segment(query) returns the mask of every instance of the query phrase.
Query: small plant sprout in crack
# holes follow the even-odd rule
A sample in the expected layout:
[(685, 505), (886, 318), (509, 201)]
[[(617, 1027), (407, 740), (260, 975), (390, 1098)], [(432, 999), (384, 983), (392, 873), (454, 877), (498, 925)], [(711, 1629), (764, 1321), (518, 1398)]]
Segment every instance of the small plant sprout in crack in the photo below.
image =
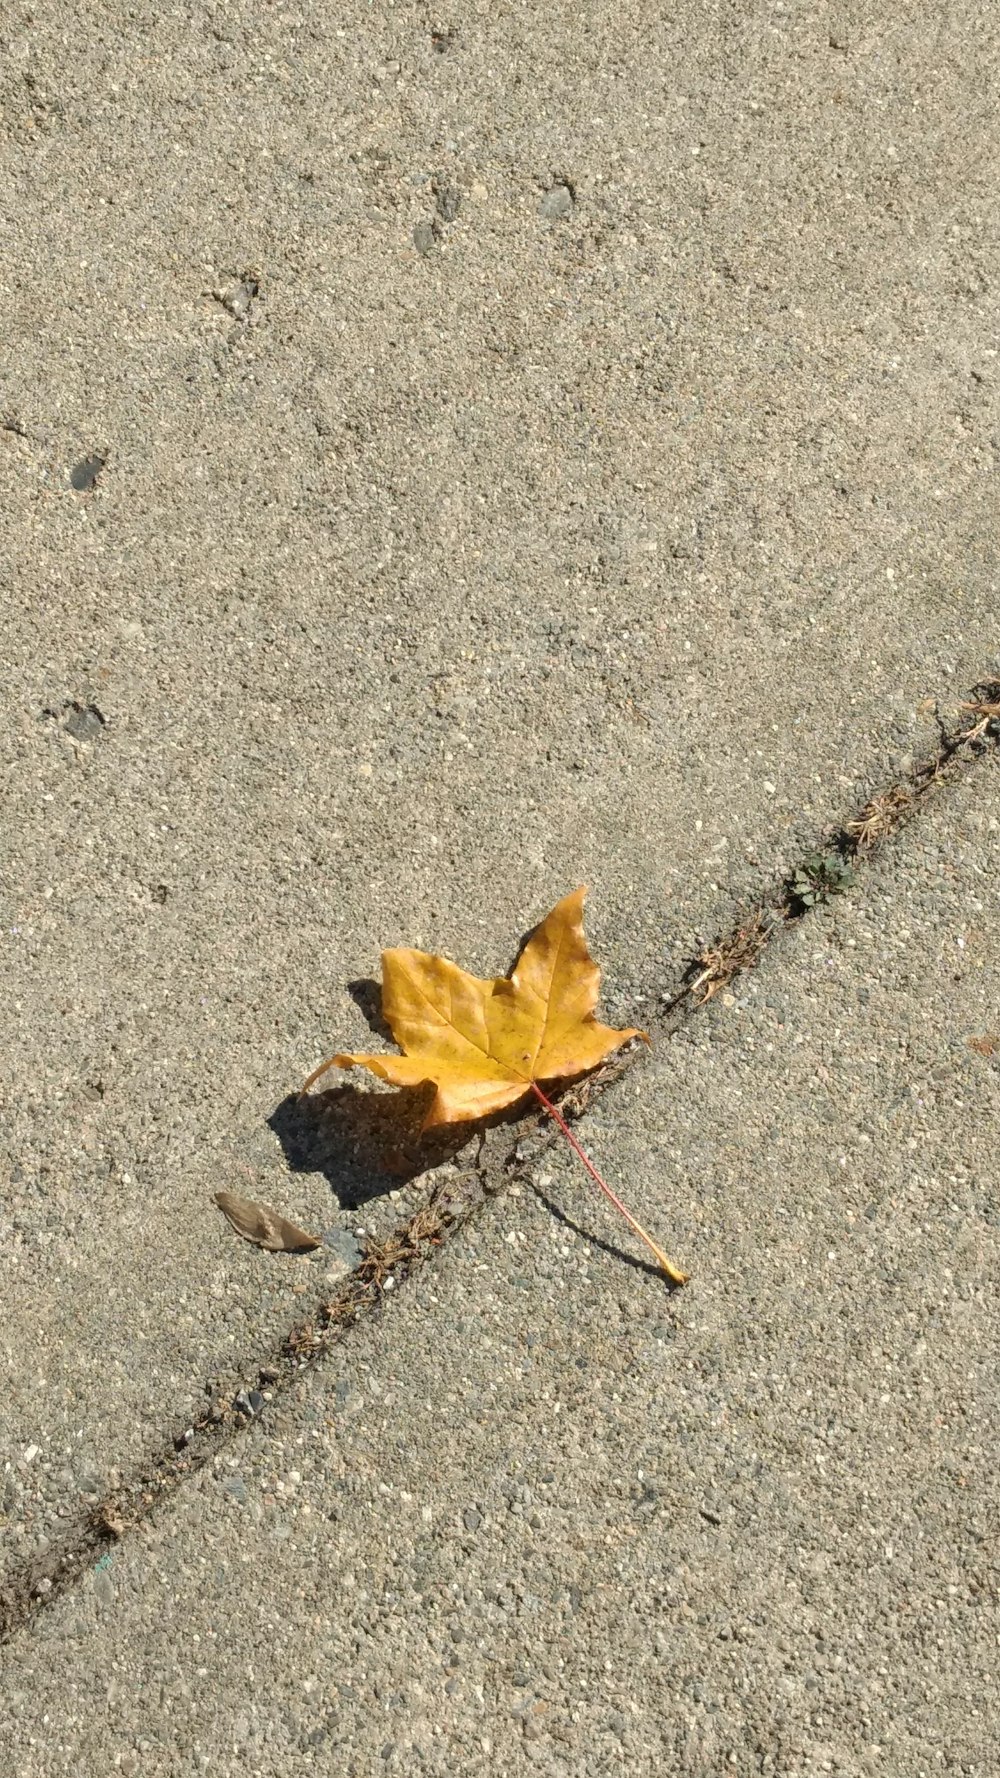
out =
[(790, 894), (797, 907), (806, 910), (848, 890), (855, 883), (856, 875), (849, 858), (836, 850), (809, 854), (796, 869), (790, 881)]

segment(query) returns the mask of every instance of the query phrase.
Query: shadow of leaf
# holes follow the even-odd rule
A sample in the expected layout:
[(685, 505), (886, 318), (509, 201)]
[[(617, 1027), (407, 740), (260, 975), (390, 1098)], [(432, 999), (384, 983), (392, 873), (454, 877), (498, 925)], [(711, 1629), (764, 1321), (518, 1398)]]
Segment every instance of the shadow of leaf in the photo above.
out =
[(354, 1210), (418, 1175), (452, 1158), (469, 1140), (475, 1126), (457, 1124), (422, 1136), (419, 1129), (433, 1094), (433, 1088), (400, 1089), (390, 1092), (362, 1090), (348, 1083), (302, 1097), (290, 1093), (266, 1120), (282, 1145), (287, 1164), (293, 1172), (322, 1172), (342, 1209)]
[(517, 948), (506, 970), (507, 979), (512, 976), (523, 952), (543, 922), (539, 921), (523, 932), (517, 942)]
[(348, 992), (363, 1015), (371, 1031), (390, 1046), (395, 1046), (395, 1039), (391, 1030), (382, 1013), (382, 984), (371, 978), (359, 978), (347, 983)]
[(681, 1287), (667, 1279), (661, 1269), (644, 1258), (638, 1257), (612, 1242), (597, 1235), (577, 1222), (534, 1181), (527, 1181), (533, 1193), (557, 1221), (581, 1237), (591, 1246), (597, 1248), (631, 1269), (645, 1273), (667, 1287), (671, 1293)]

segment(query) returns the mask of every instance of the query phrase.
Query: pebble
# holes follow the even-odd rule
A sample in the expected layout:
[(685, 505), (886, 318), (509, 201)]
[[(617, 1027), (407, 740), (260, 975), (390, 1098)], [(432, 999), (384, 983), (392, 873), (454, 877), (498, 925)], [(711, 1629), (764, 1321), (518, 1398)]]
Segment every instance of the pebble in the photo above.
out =
[(351, 1232), (338, 1228), (331, 1228), (323, 1232), (322, 1239), (325, 1246), (337, 1255), (352, 1272), (361, 1262), (362, 1252), (358, 1239)]
[(246, 320), (249, 315), (252, 303), (259, 293), (259, 282), (248, 274), (229, 290), (216, 293), (217, 299), (232, 316), (239, 320)]
[(99, 1603), (106, 1607), (113, 1605), (116, 1600), (116, 1588), (110, 1573), (103, 1568), (95, 1572), (93, 1580), (93, 1589)]
[(453, 222), (458, 215), (461, 205), (461, 193), (456, 187), (444, 184), (435, 187), (435, 202), (438, 215), (445, 222)]
[(429, 254), (437, 244), (438, 232), (434, 222), (422, 221), (414, 226), (412, 236), (415, 247), (422, 256)]
[(98, 708), (94, 704), (83, 705), (74, 702), (64, 725), (65, 731), (78, 741), (93, 741), (101, 734), (106, 724), (106, 720)]
[(571, 214), (574, 206), (573, 194), (568, 186), (557, 182), (543, 195), (539, 208), (539, 214), (546, 220), (563, 220)]

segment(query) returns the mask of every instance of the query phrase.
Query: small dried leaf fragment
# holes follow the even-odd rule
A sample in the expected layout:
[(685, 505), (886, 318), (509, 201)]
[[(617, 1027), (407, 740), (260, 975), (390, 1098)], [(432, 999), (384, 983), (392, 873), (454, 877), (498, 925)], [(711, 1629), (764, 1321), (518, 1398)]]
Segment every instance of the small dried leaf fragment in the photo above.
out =
[(985, 1057), (990, 1057), (1000, 1051), (1000, 1038), (992, 1033), (986, 1033), (981, 1036), (974, 1036), (967, 1039), (967, 1047)]
[(215, 1194), (215, 1201), (236, 1231), (243, 1237), (268, 1251), (292, 1252), (316, 1249), (322, 1245), (320, 1239), (308, 1233), (268, 1206), (260, 1205), (224, 1190)]

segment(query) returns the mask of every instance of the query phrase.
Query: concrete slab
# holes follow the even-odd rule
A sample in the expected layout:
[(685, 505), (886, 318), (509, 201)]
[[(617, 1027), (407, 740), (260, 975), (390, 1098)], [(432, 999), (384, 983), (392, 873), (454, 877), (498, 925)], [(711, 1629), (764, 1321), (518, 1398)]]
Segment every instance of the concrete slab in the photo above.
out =
[(1000, 1201), (991, 1153), (1000, 1105), (997, 969), (1000, 964), (1000, 765), (990, 760), (867, 871), (861, 888), (790, 930), (726, 1006), (718, 1002), (609, 1094), (579, 1126), (606, 1172), (695, 1272), (680, 1296), (614, 1250), (618, 1236), (572, 1163), (554, 1162), (531, 1188), (490, 1204), (469, 1232), (197, 1478), (7, 1650), (0, 1692), (4, 1740), (21, 1778), (73, 1770), (153, 1774), (368, 1772), (604, 1774), (881, 1774), (947, 1771), (983, 1778), (995, 1767), (1000, 1297)]
[[(220, 1185), (273, 1202), (309, 1227), (351, 1230), (323, 1169), (290, 1162), (268, 1120), (320, 1055), (368, 1036), (346, 983), (372, 973), (382, 943), (423, 943), (485, 970), (507, 963), (517, 934), (578, 880), (595, 884), (590, 930), (622, 1013), (749, 888), (787, 863), (930, 727), (918, 705), (997, 667), (996, 604), (993, 24), (972, 6), (954, 9), (934, 36), (905, 12), (749, 16), (745, 28), (689, 5), (656, 22), (646, 8), (467, 7), (453, 33), (412, 4), (367, 14), (363, 31), (315, 13), (235, 5), (214, 16), (112, 9), (92, 31), (52, 3), (4, 25), (5, 368), (0, 458), (4, 625), (2, 1292), (4, 1530), (16, 1547), (47, 1534), (197, 1408), (207, 1381), (240, 1373), (336, 1269), (334, 1261), (268, 1259), (236, 1243), (211, 1201)], [(347, 1168), (344, 1197), (387, 1189)]]

